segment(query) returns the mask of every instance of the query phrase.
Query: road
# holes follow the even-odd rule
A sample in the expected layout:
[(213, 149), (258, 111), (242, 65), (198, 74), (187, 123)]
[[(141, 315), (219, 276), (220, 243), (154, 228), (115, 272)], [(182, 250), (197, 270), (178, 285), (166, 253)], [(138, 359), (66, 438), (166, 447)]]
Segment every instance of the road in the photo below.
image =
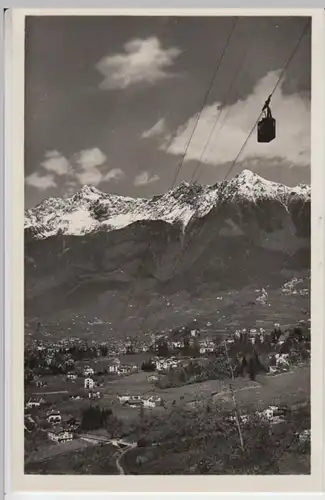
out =
[(61, 390), (59, 391), (43, 391), (35, 392), (31, 393), (35, 396), (48, 395), (66, 394), (68, 394), (68, 390)]
[[(115, 439), (107, 438), (103, 436), (88, 433), (80, 435), (80, 438), (86, 441), (101, 443), (111, 444), (117, 447), (121, 453), (119, 453), (117, 457), (115, 462), (117, 470), (120, 475), (125, 475), (126, 472), (121, 462), (121, 460), (127, 452), (137, 446), (137, 443), (125, 441), (121, 439)], [(125, 447), (122, 452), (121, 450), (121, 445)]]
[(125, 454), (136, 446), (137, 445), (133, 444), (124, 449), (123, 452), (117, 457), (116, 462), (116, 466), (118, 471), (120, 475), (124, 475), (126, 474), (126, 470), (125, 469), (121, 463), (121, 459), (125, 456)]
[[(42, 456), (34, 457), (30, 460), (25, 461), (25, 465), (31, 462), (36, 462), (43, 463), (54, 458), (72, 453), (75, 451), (81, 450), (87, 447), (86, 442), (96, 446), (103, 444), (111, 444), (117, 448), (119, 453), (121, 450), (121, 446), (125, 447), (122, 452), (127, 451), (127, 450), (136, 446), (136, 443), (132, 443), (121, 439), (112, 439), (104, 436), (93, 434), (86, 433), (84, 434), (80, 434), (77, 439), (66, 443), (58, 444), (54, 444), (45, 450)], [(119, 469), (118, 465), (117, 467), (118, 471)]]

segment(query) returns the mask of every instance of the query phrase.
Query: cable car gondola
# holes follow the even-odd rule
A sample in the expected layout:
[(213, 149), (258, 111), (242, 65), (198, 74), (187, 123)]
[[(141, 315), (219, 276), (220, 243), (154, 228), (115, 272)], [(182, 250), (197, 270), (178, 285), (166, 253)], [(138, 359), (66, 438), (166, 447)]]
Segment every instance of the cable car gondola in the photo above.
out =
[(273, 118), (269, 104), (271, 97), (270, 95), (263, 107), (262, 111), (264, 115), (262, 119), (258, 122), (257, 127), (257, 141), (260, 143), (269, 143), (276, 138), (276, 120)]

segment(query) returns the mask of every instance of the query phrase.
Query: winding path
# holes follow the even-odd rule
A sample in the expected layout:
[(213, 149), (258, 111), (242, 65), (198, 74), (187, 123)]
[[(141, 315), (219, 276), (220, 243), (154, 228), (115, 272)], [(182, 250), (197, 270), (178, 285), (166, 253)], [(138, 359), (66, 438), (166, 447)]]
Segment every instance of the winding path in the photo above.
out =
[[(107, 438), (103, 436), (92, 434), (83, 434), (79, 437), (87, 441), (95, 441), (108, 444), (112, 444), (118, 448), (118, 455), (115, 462), (117, 470), (120, 475), (126, 475), (126, 471), (121, 462), (122, 459), (127, 452), (132, 449), (138, 445), (135, 443), (129, 442), (119, 439), (115, 439)], [(124, 447), (126, 448), (121, 451), (120, 445), (126, 446)]]
[(135, 447), (137, 446), (133, 444), (129, 446), (117, 457), (116, 462), (116, 466), (118, 471), (120, 475), (126, 475), (126, 473), (125, 469), (121, 463), (121, 459), (125, 456), (126, 453)]

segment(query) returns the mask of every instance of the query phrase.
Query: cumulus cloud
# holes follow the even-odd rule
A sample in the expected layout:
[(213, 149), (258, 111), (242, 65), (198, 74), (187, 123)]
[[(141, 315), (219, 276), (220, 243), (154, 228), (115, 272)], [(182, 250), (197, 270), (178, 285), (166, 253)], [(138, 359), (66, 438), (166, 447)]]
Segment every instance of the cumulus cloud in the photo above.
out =
[(161, 136), (166, 134), (167, 132), (167, 128), (165, 120), (165, 118), (163, 118), (159, 120), (148, 130), (143, 132), (141, 136), (141, 137), (146, 139), (156, 137), (161, 137)]
[(45, 157), (41, 165), (44, 169), (55, 174), (59, 176), (68, 174), (71, 169), (71, 166), (69, 162), (66, 157), (64, 157), (61, 153), (56, 150), (52, 150), (45, 153)]
[(103, 164), (107, 158), (105, 154), (98, 148), (90, 148), (92, 149), (83, 150), (75, 155), (76, 161), (81, 167), (83, 169), (91, 169), (98, 166)]
[(54, 179), (54, 176), (50, 174), (42, 175), (37, 172), (35, 172), (30, 175), (26, 177), (26, 183), (30, 186), (38, 189), (42, 191), (44, 191), (48, 189), (53, 187), (53, 188), (57, 186), (57, 185)]
[[(271, 72), (258, 82), (250, 96), (231, 105), (223, 108), (219, 102), (204, 108), (187, 153), (185, 160), (200, 160), (204, 163), (212, 165), (220, 165), (234, 160), (240, 150), (260, 113), (263, 103), (272, 90), (279, 77), (279, 72)], [(310, 102), (305, 96), (298, 93), (287, 95), (278, 87), (271, 101), (271, 107), (273, 114), (277, 121), (277, 138), (269, 144), (257, 144), (256, 129), (249, 139), (238, 161), (260, 158), (267, 160), (278, 158), (297, 166), (303, 166), (310, 163)], [(170, 146), (168, 152), (175, 155), (181, 155), (184, 151), (195, 124), (195, 115), (179, 128)], [(210, 139), (208, 147), (205, 146), (221, 110), (221, 114), (218, 123)], [(202, 158), (200, 157), (205, 148), (205, 152)]]
[(134, 181), (134, 185), (137, 186), (142, 186), (146, 185), (151, 184), (158, 181), (160, 179), (158, 175), (155, 175), (151, 176), (148, 172), (144, 171), (135, 177)]
[(145, 39), (135, 39), (131, 40), (124, 45), (124, 52), (110, 56), (106, 56), (97, 63), (96, 69), (105, 77), (98, 87), (103, 90), (124, 89), (131, 85), (143, 82), (153, 84), (160, 80), (173, 76), (169, 71), (170, 67), (174, 64), (175, 59), (181, 54), (181, 50), (175, 47), (163, 49), (157, 37), (152, 37)]
[(111, 170), (105, 175), (103, 180), (107, 182), (113, 180), (117, 181), (122, 180), (125, 178), (125, 175), (122, 169), (116, 168)]
[[(35, 172), (26, 178), (26, 184), (40, 190), (45, 190), (53, 187), (57, 187), (57, 182), (60, 178), (60, 184), (64, 192), (65, 197), (70, 196), (82, 185), (88, 185), (97, 186), (104, 181), (108, 182), (113, 181), (117, 182), (122, 180), (126, 177), (122, 169), (117, 168), (107, 171), (107, 166), (104, 165), (108, 157), (97, 147), (83, 150), (73, 154), (69, 160), (58, 151), (54, 150), (46, 152), (44, 159), (40, 164), (40, 171)], [(46, 170), (46, 175), (41, 172)]]
[(97, 186), (102, 182), (103, 176), (99, 169), (98, 170), (95, 166), (93, 168), (81, 171), (76, 173), (76, 176), (81, 185), (88, 185)]

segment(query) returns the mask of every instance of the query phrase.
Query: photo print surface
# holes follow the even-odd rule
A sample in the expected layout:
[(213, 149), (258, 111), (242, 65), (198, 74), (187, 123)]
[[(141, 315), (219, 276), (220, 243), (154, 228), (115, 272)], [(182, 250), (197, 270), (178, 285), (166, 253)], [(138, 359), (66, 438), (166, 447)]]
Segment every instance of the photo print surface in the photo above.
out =
[(24, 354), (24, 474), (43, 475), (310, 475), (310, 424), (311, 154), (311, 19), (307, 17), (83, 16), (26, 16), (25, 49), (25, 85)]

